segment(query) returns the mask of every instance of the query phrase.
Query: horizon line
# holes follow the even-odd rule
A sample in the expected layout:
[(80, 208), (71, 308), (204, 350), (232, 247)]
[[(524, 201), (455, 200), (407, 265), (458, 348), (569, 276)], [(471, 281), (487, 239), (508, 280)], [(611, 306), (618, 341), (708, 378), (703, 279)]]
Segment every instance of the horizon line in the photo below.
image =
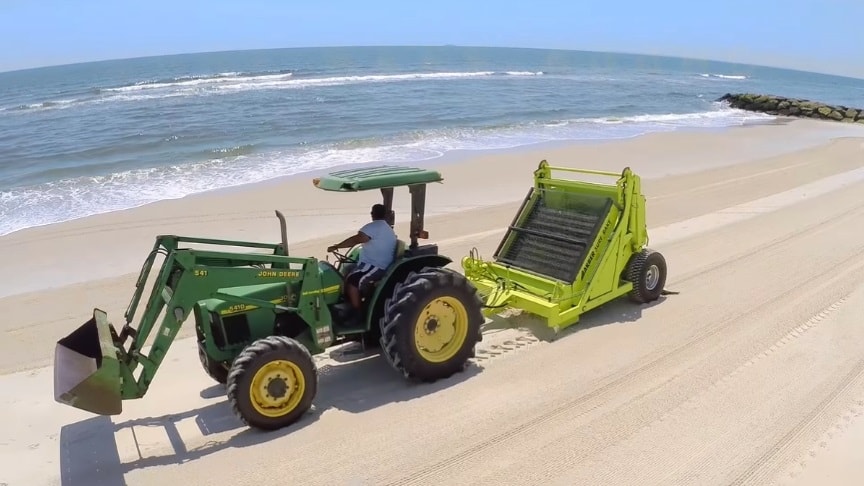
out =
[(710, 62), (765, 69), (773, 69), (864, 81), (864, 75), (839, 74), (832, 72), (810, 70), (806, 69), (764, 64), (668, 54), (606, 50), (592, 50), (569, 48), (479, 45), (461, 44), (376, 44), (374, 45), (338, 45), (270, 47), (205, 51), (196, 51), (111, 58), (105, 58), (54, 64), (50, 64), (5, 70), (0, 70), (0, 75), (14, 73), (44, 69), (57, 68), (79, 65), (168, 57), (189, 56), (211, 54), (258, 51), (268, 51), (300, 49), (333, 49), (356, 48), (444, 48), (448, 47), (461, 48), (506, 49), (515, 49), (545, 51), (556, 51), (624, 55), (669, 59), (678, 59), (702, 62)]

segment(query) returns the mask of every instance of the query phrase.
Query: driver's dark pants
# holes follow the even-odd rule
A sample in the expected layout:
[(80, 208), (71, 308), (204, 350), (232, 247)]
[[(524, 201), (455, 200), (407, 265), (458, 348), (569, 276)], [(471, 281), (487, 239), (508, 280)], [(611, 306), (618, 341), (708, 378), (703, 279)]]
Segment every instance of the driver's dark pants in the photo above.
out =
[(359, 290), (360, 296), (367, 296), (375, 282), (379, 280), (385, 275), (386, 271), (377, 267), (364, 262), (359, 262), (346, 278), (346, 284), (353, 286)]

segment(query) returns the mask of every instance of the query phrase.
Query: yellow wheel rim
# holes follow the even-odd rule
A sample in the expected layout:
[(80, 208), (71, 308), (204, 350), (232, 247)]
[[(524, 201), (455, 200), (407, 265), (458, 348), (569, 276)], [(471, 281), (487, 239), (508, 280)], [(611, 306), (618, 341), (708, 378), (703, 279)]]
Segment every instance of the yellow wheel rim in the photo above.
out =
[(267, 363), (258, 370), (253, 377), (250, 386), (250, 395), (252, 404), (256, 411), (262, 415), (273, 418), (283, 416), (289, 413), (297, 407), (301, 400), (305, 391), (305, 380), (301, 370), (295, 363), (285, 360), (277, 360)]
[(421, 312), (415, 324), (415, 345), (420, 355), (429, 362), (440, 363), (452, 358), (459, 351), (466, 339), (468, 327), (468, 317), (466, 309), (458, 299), (451, 297), (439, 297), (428, 303)]

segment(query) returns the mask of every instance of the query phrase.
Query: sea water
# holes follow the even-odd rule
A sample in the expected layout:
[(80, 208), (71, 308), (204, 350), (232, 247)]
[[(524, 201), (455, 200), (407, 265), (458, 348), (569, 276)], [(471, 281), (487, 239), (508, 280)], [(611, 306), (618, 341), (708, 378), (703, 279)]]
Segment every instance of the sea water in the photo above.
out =
[(864, 80), (760, 67), (670, 58), (557, 50), (445, 47), (306, 48), (179, 55), (86, 63), (0, 73), (0, 234), (211, 190), (349, 164), (370, 163), (424, 163), (456, 150), (502, 149), (549, 141), (614, 139), (696, 127), (719, 128), (761, 122), (772, 117), (730, 109), (714, 100), (728, 92), (770, 93), (864, 107)]

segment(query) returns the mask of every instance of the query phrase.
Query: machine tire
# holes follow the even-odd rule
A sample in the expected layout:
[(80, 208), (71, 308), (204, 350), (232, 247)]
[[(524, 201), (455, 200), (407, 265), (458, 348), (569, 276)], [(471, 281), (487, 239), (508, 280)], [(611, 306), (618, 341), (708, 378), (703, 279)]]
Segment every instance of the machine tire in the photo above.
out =
[(201, 364), (208, 376), (209, 376), (217, 382), (221, 384), (226, 384), (229, 371), (220, 363), (210, 360), (208, 355), (206, 353), (203, 342), (199, 341), (198, 344), (198, 353)]
[[(476, 288), (462, 275), (449, 269), (433, 267), (425, 267), (418, 272), (410, 272), (404, 281), (397, 283), (392, 294), (385, 303), (384, 314), (380, 320), (382, 353), (392, 367), (408, 379), (425, 382), (431, 382), (448, 377), (464, 369), (467, 362), (473, 356), (476, 343), (481, 340), (481, 326), (485, 320), (482, 311), (482, 303), (477, 294)], [(451, 328), (445, 325), (439, 328), (438, 320), (434, 319), (429, 306), (437, 307), (446, 313), (437, 318), (446, 317), (452, 309), (454, 345), (442, 345), (443, 355), (435, 358), (421, 351), (414, 333), (433, 326), (433, 332), (442, 329), (446, 332)], [(427, 318), (421, 319), (425, 313)]]
[(630, 300), (643, 304), (657, 300), (662, 294), (667, 276), (667, 264), (663, 255), (659, 252), (646, 248), (638, 253), (633, 255), (628, 263), (627, 272), (627, 280), (633, 283), (633, 289), (629, 294)]
[[(246, 347), (235, 359), (227, 378), (227, 396), (235, 415), (248, 426), (265, 430), (275, 430), (292, 424), (301, 418), (310, 408), (317, 393), (318, 381), (318, 371), (311, 355), (301, 343), (294, 339), (283, 336), (269, 336), (255, 341)], [(265, 413), (255, 397), (262, 398), (253, 389), (258, 378), (269, 383), (276, 382), (273, 389), (266, 390), (267, 397), (272, 398), (279, 393), (285, 393), (278, 387), (287, 385), (282, 377), (288, 373), (295, 374), (295, 393), (299, 392), (299, 396), (293, 397), (289, 394), (285, 409), (273, 414)], [(263, 392), (263, 385), (258, 389)]]

